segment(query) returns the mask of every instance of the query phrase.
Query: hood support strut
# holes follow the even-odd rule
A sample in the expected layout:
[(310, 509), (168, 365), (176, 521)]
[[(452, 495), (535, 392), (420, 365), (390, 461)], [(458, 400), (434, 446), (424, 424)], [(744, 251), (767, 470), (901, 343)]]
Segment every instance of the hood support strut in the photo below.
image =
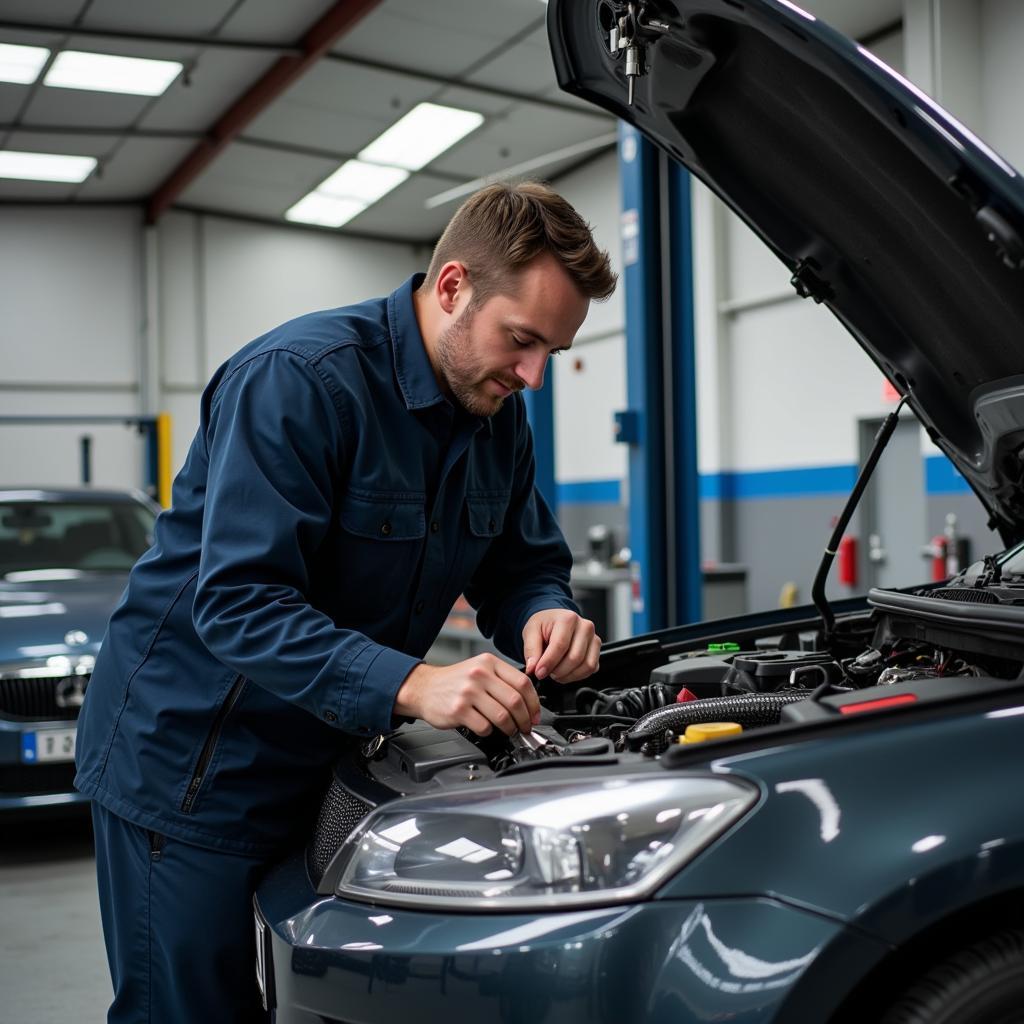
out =
[(876, 435), (871, 448), (827, 545), (812, 586), (812, 600), (822, 616), (824, 645), (829, 646), (833, 640), (835, 629), (835, 616), (825, 596), (825, 584), (843, 535), (882, 454), (897, 426), (900, 411), (909, 398), (908, 393), (901, 400), (895, 410), (886, 417)]

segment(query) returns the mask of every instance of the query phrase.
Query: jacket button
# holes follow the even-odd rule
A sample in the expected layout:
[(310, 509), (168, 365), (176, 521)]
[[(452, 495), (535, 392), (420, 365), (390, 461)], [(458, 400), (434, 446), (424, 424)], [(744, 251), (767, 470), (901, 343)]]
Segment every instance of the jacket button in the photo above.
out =
[(430, 525), (430, 529), (431, 533), (435, 534), (440, 530), (440, 526), (438, 521), (432, 521)]
[(322, 714), (325, 721), (333, 723), (337, 720), (337, 716), (334, 712), (330, 711), (326, 711)]
[(496, 523), (493, 518), (489, 520), (488, 527), (488, 531), (493, 532), (496, 527)]
[(414, 611), (417, 614), (421, 614), (425, 607), (425, 602), (420, 601), (415, 604)]
[(384, 520), (381, 526), (380, 531), (383, 536), (389, 536), (392, 532), (392, 526), (389, 520)]

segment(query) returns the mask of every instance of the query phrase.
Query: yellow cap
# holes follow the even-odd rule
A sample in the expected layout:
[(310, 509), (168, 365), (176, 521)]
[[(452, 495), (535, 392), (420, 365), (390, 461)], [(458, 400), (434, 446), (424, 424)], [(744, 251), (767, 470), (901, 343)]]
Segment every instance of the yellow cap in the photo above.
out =
[(710, 722), (693, 724), (687, 726), (684, 736), (677, 741), (681, 744), (693, 744), (743, 733), (742, 725), (732, 722)]

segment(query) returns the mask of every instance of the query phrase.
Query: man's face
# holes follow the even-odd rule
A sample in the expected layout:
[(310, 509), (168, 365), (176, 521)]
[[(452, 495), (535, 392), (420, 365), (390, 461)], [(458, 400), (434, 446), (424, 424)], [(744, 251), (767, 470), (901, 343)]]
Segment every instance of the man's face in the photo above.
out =
[(494, 416), (509, 395), (524, 388), (540, 389), (549, 355), (568, 349), (587, 313), (590, 301), (580, 293), (554, 256), (544, 253), (518, 273), (513, 295), (493, 295), (476, 308), (471, 305), (441, 333), (437, 343), (437, 360), (444, 380), (456, 400), (472, 415)]

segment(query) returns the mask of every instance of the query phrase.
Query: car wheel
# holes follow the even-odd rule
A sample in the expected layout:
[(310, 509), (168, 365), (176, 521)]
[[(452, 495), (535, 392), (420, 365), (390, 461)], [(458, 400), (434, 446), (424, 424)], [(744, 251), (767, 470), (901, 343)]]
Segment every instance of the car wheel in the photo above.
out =
[(1020, 1024), (1024, 1019), (1024, 929), (1007, 929), (961, 950), (929, 971), (913, 984), (883, 1016), (881, 1024)]

